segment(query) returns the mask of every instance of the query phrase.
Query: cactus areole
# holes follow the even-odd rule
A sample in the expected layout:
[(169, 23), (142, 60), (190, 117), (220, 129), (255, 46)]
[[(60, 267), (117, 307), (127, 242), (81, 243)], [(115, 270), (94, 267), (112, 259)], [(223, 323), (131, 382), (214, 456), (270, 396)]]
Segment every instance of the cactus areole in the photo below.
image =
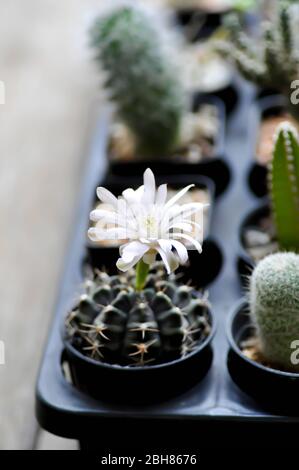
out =
[[(112, 235), (120, 240), (126, 238), (126, 243), (120, 247), (120, 257), (117, 263), (120, 273), (113, 276), (101, 271), (95, 271), (93, 278), (86, 281), (85, 290), (75, 307), (68, 315), (66, 321), (66, 338), (76, 350), (94, 361), (126, 367), (148, 366), (166, 363), (187, 356), (199, 347), (211, 333), (212, 327), (209, 305), (205, 296), (195, 292), (192, 287), (180, 284), (173, 272), (180, 264), (185, 264), (188, 260), (188, 250), (191, 244), (201, 253), (201, 243), (194, 238), (194, 230), (199, 224), (193, 220), (194, 214), (202, 210), (202, 203), (181, 204), (177, 203), (190, 187), (184, 188), (167, 201), (167, 185), (162, 185), (156, 189), (154, 174), (148, 168), (144, 175), (144, 185), (136, 190), (128, 189), (118, 199), (105, 188), (98, 188), (97, 193), (101, 200), (114, 206), (112, 211), (96, 210), (91, 213), (91, 219), (101, 222), (100, 226), (89, 230), (89, 236), (94, 240), (99, 240)], [(160, 255), (161, 261), (156, 261), (156, 255)]]

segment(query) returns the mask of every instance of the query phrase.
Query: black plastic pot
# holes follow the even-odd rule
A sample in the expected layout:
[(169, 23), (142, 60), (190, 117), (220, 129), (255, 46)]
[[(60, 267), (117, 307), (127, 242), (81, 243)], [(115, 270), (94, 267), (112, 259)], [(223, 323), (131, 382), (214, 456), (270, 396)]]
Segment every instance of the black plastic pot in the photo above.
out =
[(211, 342), (215, 332), (215, 321), (210, 311), (209, 318), (211, 326), (211, 333), (194, 351), (182, 358), (158, 365), (134, 367), (124, 367), (102, 363), (85, 356), (72, 346), (68, 340), (64, 340), (66, 354), (75, 386), (91, 396), (111, 402), (140, 404), (160, 402), (182, 393), (201, 381), (208, 371), (213, 358)]
[[(235, 109), (238, 102), (239, 97), (237, 88), (236, 87), (232, 81), (231, 83), (230, 83), (226, 86), (217, 90), (214, 90), (212, 93), (213, 96), (221, 100), (224, 104), (227, 117), (229, 117), (231, 114)], [(211, 93), (197, 92), (195, 95), (195, 101), (196, 103), (196, 99), (209, 96), (210, 94)]]
[[(259, 132), (260, 123), (266, 118), (279, 115), (286, 110), (285, 98), (278, 94), (274, 95), (265, 95), (264, 97), (257, 100), (257, 121), (256, 132)], [(256, 162), (254, 162), (249, 166), (248, 181), (249, 187), (253, 194), (258, 197), (263, 197), (267, 195), (267, 167)], [(255, 146), (258, 136), (258, 135), (253, 136), (254, 142)]]
[(246, 288), (248, 283), (247, 282), (248, 277), (251, 273), (256, 263), (249, 254), (247, 250), (245, 245), (244, 234), (245, 230), (250, 227), (258, 227), (261, 219), (270, 215), (270, 209), (269, 202), (265, 201), (263, 204), (252, 210), (246, 215), (240, 225), (239, 232), (239, 236), (240, 246), (238, 258), (237, 263), (241, 284)]
[(248, 177), (248, 183), (250, 188), (254, 195), (260, 198), (266, 196), (268, 190), (267, 183), (267, 177), (268, 171), (266, 166), (261, 165), (257, 163), (254, 163), (250, 165), (250, 167)]
[(209, 38), (222, 23), (223, 12), (211, 12), (202, 10), (198, 9), (181, 9), (176, 12), (177, 16), (178, 22), (181, 26), (185, 28), (193, 22), (198, 20), (198, 27), (190, 39), (193, 42)]
[(232, 379), (241, 389), (263, 405), (265, 409), (286, 414), (295, 415), (299, 415), (299, 374), (280, 371), (279, 370), (270, 368), (256, 362), (244, 356), (240, 348), (240, 344), (254, 334), (254, 328), (252, 323), (248, 314), (248, 305), (245, 301), (241, 301), (233, 311), (229, 319), (227, 332), (230, 348), (227, 361), (228, 369)]
[[(223, 18), (226, 14), (231, 13), (233, 9), (230, 8), (215, 10), (204, 9), (199, 7), (197, 8), (185, 8), (177, 9), (176, 13), (178, 24), (187, 29), (193, 22), (194, 26), (192, 29), (192, 35), (186, 34), (188, 41), (194, 42), (208, 39), (223, 23)], [(255, 28), (257, 19), (255, 14), (249, 11), (242, 13), (242, 18), (243, 28), (249, 31)], [(198, 22), (198, 28), (195, 27)]]
[(230, 83), (225, 87), (221, 89), (213, 91), (213, 95), (217, 97), (223, 101), (225, 105), (227, 117), (228, 116), (232, 115), (231, 114), (235, 109), (239, 99), (239, 97), (237, 89), (234, 84), (235, 83)]
[(258, 100), (263, 99), (263, 98), (276, 95), (281, 95), (279, 91), (273, 88), (259, 88), (257, 89), (256, 98)]
[(204, 103), (213, 104), (218, 108), (220, 119), (220, 129), (217, 140), (215, 144), (215, 152), (214, 156), (204, 159), (198, 163), (182, 163), (180, 160), (177, 164), (174, 159), (170, 159), (160, 158), (148, 160), (136, 160), (128, 162), (111, 161), (111, 173), (125, 178), (142, 175), (146, 168), (150, 167), (153, 171), (155, 175), (182, 175), (186, 174), (199, 175), (203, 175), (208, 177), (214, 181), (216, 190), (215, 193), (216, 197), (224, 192), (228, 186), (231, 178), (231, 173), (228, 162), (225, 157), (225, 126), (226, 128), (225, 110), (223, 102), (216, 97), (205, 95), (201, 95), (196, 97), (194, 105), (194, 109), (198, 109), (199, 106)]
[[(194, 287), (199, 288), (205, 287), (215, 280), (221, 269), (223, 261), (223, 257), (220, 249), (216, 243), (208, 236), (205, 240), (203, 246), (203, 251), (200, 255), (196, 250), (189, 250), (189, 262), (188, 266), (180, 267), (177, 272), (182, 274), (181, 282), (191, 282)], [(170, 187), (176, 189), (180, 189), (192, 182), (200, 189), (207, 189), (211, 198), (211, 206), (209, 210), (207, 233), (210, 231), (211, 217), (213, 210), (215, 187), (213, 181), (206, 177), (193, 175), (177, 175), (173, 176), (160, 176), (156, 177), (157, 185), (167, 182)], [(95, 268), (105, 268), (111, 273), (116, 273), (116, 262), (119, 257), (119, 247), (100, 247), (90, 241), (87, 240), (87, 255), (86, 262)], [(111, 176), (102, 184), (114, 194), (120, 195), (122, 191), (128, 187), (137, 188), (142, 182), (142, 175), (138, 177), (123, 178)]]

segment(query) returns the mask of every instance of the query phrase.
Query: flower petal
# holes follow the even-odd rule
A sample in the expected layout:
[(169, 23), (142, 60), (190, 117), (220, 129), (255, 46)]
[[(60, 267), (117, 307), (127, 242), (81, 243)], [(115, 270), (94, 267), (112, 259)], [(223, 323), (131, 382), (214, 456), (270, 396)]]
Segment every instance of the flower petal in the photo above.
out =
[(151, 169), (148, 168), (144, 173), (143, 180), (144, 178), (144, 192), (142, 198), (142, 202), (146, 204), (154, 204), (155, 200), (156, 189), (155, 178), (153, 173)]
[(137, 191), (135, 191), (131, 188), (129, 188), (125, 190), (122, 192), (123, 199), (124, 198), (130, 206), (130, 204), (135, 204), (139, 202), (139, 197)]
[(188, 251), (186, 247), (180, 242), (176, 240), (171, 240), (171, 243), (172, 245), (175, 249), (176, 250), (181, 264), (186, 264), (188, 260)]
[(127, 229), (125, 229), (121, 227), (105, 228), (93, 227), (88, 230), (88, 236), (92, 241), (97, 242), (107, 240), (125, 240), (129, 238), (130, 234)]
[(179, 238), (189, 241), (190, 243), (194, 245), (198, 252), (200, 253), (202, 252), (202, 248), (201, 244), (197, 240), (190, 236), (186, 234), (180, 233), (176, 233), (172, 234), (172, 237)]
[(110, 204), (115, 207), (117, 207), (117, 204), (118, 198), (111, 193), (110, 191), (103, 187), (98, 187), (96, 191), (98, 197), (101, 201), (105, 203)]
[(167, 195), (167, 184), (163, 184), (158, 187), (156, 195), (156, 202), (155, 200), (156, 205), (160, 205), (161, 206), (165, 204), (166, 203)]
[(156, 248), (161, 257), (162, 260), (166, 267), (167, 273), (169, 274), (176, 269), (179, 265), (178, 259), (176, 255), (172, 252), (171, 247), (171, 242), (168, 240), (162, 240), (162, 239), (158, 241), (160, 248), (158, 245)]
[(121, 257), (118, 260), (116, 264), (117, 268), (122, 271), (127, 271), (137, 264), (143, 256), (149, 249), (149, 246), (143, 244), (137, 241), (133, 241), (135, 242), (130, 242), (120, 247), (120, 253)]
[(120, 251), (122, 259), (126, 262), (130, 262), (134, 257), (139, 256), (141, 257), (148, 251), (150, 247), (138, 241), (132, 241), (125, 245), (125, 246), (121, 247)]
[(186, 218), (189, 218), (194, 214), (200, 211), (203, 211), (205, 205), (201, 203), (187, 203), (189, 204), (178, 205), (171, 208), (169, 212), (169, 221), (173, 221), (178, 217), (182, 220)]
[(177, 193), (166, 203), (165, 208), (166, 209), (170, 208), (172, 206), (182, 197), (189, 191), (189, 189), (195, 186), (194, 184), (190, 184), (181, 190)]
[(127, 201), (123, 198), (119, 198), (118, 201), (117, 209), (117, 213), (119, 214), (120, 221), (120, 225), (130, 228), (131, 230), (135, 230), (137, 229), (136, 216), (134, 212), (134, 207), (138, 207), (138, 204), (134, 205), (134, 204), (131, 205), (127, 203)]
[(88, 236), (91, 241), (95, 242), (99, 241), (98, 234), (98, 230), (95, 228), (93, 227), (88, 229)]
[(118, 214), (115, 212), (106, 210), (96, 209), (90, 213), (90, 220), (94, 221), (92, 222), (97, 222), (101, 220), (102, 220), (106, 223), (116, 223), (116, 222), (118, 218)]
[(178, 229), (183, 231), (192, 232), (192, 226), (190, 221), (190, 223), (184, 222), (178, 222), (169, 226), (169, 230), (174, 229)]
[(120, 257), (117, 261), (116, 265), (119, 270), (125, 272), (129, 270), (135, 266), (141, 258), (142, 256), (138, 257), (136, 257), (131, 260), (130, 262), (126, 262)]
[(139, 202), (140, 202), (144, 192), (144, 185), (139, 186), (141, 187), (137, 187), (139, 188), (135, 190), (136, 197), (137, 197)]

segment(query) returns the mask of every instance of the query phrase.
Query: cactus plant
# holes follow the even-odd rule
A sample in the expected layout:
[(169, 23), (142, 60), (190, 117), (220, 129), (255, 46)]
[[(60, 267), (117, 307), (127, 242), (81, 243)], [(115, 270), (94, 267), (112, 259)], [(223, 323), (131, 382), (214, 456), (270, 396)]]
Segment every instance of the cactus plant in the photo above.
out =
[(269, 189), (272, 201), (272, 210), (278, 241), (281, 249), (299, 251), (299, 144), (297, 131), (290, 123), (286, 122), (278, 126), (272, 161), (269, 170)]
[(178, 142), (185, 97), (177, 72), (169, 61), (161, 44), (162, 40), (158, 30), (141, 10), (130, 6), (123, 6), (96, 21), (91, 31), (91, 43), (96, 52), (96, 59), (107, 76), (105, 85), (120, 117), (133, 134), (137, 142), (137, 150), (142, 155), (156, 157), (166, 154), (175, 148)]
[(291, 357), (292, 350), (291, 345), (294, 340), (298, 340), (299, 336), (299, 298), (298, 294), (299, 278), (299, 255), (290, 252), (288, 253), (276, 253), (265, 258), (257, 265), (252, 274), (250, 281), (250, 287), (249, 296), (251, 317), (256, 325), (260, 349), (263, 356), (270, 365), (287, 370), (299, 372), (299, 365), (292, 364)]
[(262, 87), (275, 88), (287, 97), (288, 101), (289, 110), (295, 119), (299, 120), (299, 107), (290, 101), (291, 89), (291, 83), (299, 78), (299, 61), (297, 33), (299, 22), (299, 4), (290, 5), (285, 2), (279, 2), (273, 21), (268, 20), (263, 25), (261, 37), (256, 40), (252, 38), (244, 32), (240, 20), (236, 14), (227, 15), (225, 22), (225, 27), (229, 34), (229, 39), (225, 41), (216, 41), (216, 48), (231, 58), (243, 76), (248, 80)]
[(190, 352), (208, 335), (210, 328), (208, 317), (208, 304), (205, 298), (196, 297), (192, 288), (184, 285), (178, 285), (173, 274), (167, 278), (161, 263), (156, 263), (150, 270), (144, 289), (138, 292), (134, 289), (135, 277), (134, 271), (128, 271), (123, 274), (112, 276), (100, 271), (96, 271), (93, 279), (86, 282), (86, 293), (82, 295), (76, 307), (69, 315), (67, 319), (67, 332), (72, 341), (73, 345), (89, 357), (102, 362), (117, 364), (123, 366), (140, 366), (151, 364), (161, 363), (184, 356)]

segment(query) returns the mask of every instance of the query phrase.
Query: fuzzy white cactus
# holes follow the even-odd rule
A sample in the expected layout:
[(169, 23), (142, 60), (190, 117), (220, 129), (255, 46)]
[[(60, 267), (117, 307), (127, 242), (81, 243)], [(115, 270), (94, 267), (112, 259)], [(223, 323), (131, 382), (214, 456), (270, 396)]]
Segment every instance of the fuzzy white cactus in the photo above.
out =
[(261, 350), (263, 356), (271, 365), (279, 367), (286, 370), (299, 372), (299, 365), (292, 364), (291, 357), (293, 352), (291, 346), (294, 341), (299, 339), (299, 255), (290, 252), (288, 253), (276, 253), (265, 258), (258, 264), (254, 270), (250, 280), (250, 287), (249, 296), (251, 316), (257, 328), (257, 332)]

